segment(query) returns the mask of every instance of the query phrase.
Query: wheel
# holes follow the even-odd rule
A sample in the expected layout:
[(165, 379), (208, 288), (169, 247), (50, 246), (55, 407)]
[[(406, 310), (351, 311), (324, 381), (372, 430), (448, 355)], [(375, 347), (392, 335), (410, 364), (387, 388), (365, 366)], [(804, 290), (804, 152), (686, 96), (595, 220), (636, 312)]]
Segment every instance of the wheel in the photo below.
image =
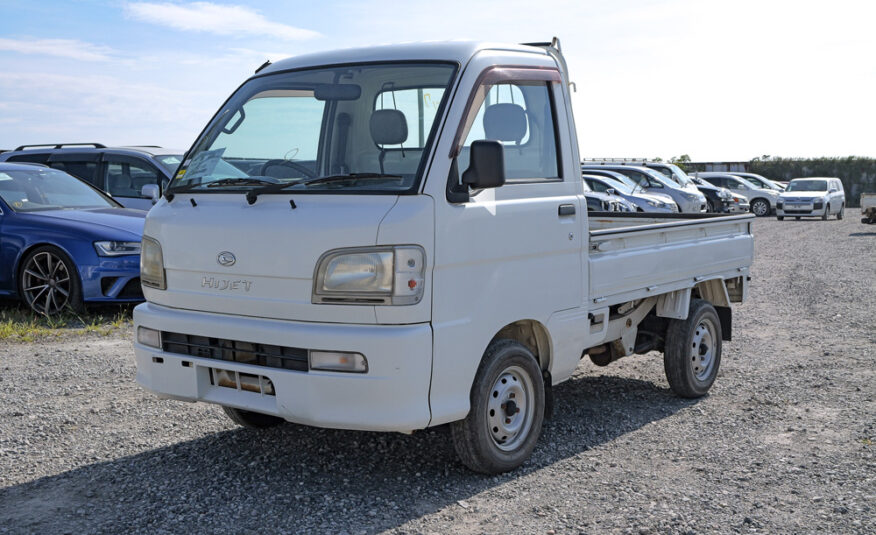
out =
[(682, 397), (689, 398), (700, 397), (707, 393), (716, 378), (721, 360), (722, 336), (720, 320), (714, 307), (704, 300), (692, 299), (688, 317), (684, 320), (670, 319), (665, 345), (664, 358), (665, 375), (673, 392)]
[(489, 346), (481, 362), (470, 393), (471, 407), (466, 418), (451, 424), (451, 433), (455, 449), (462, 463), (474, 471), (487, 474), (497, 474), (517, 468), (530, 456), (540, 435), (545, 411), (545, 390), (540, 368), (532, 352), (522, 344), (512, 340), (496, 340)]
[(826, 221), (828, 219), (829, 215), (830, 206), (829, 203), (826, 203), (824, 210), (824, 214), (822, 216), (822, 220)]
[(837, 214), (837, 220), (842, 220), (844, 216), (844, 204), (842, 204), (840, 210)]
[(26, 303), (34, 312), (48, 316), (55, 315), (67, 308), (80, 312), (84, 307), (81, 292), (81, 285), (73, 262), (64, 252), (53, 246), (42, 246), (33, 250), (24, 258), (19, 274), (19, 293)]
[(223, 410), (230, 419), (239, 425), (250, 428), (266, 428), (276, 426), (285, 422), (285, 420), (275, 416), (224, 406)]
[(784, 220), (784, 216), (777, 216), (777, 220), (779, 221), (783, 221)]
[(750, 202), (750, 209), (752, 213), (759, 217), (769, 216), (771, 210), (770, 205), (766, 200), (762, 199), (756, 199)]
[(715, 206), (712, 200), (708, 199), (707, 200), (707, 212), (711, 213), (715, 213), (716, 211)]

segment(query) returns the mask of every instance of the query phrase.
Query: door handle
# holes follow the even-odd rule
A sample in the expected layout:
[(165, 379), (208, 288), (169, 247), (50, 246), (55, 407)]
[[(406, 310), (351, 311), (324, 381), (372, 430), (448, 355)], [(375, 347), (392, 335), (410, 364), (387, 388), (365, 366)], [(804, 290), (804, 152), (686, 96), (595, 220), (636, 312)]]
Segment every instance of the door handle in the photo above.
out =
[(576, 212), (575, 206), (572, 204), (561, 204), (558, 208), (558, 216), (570, 216), (575, 214)]

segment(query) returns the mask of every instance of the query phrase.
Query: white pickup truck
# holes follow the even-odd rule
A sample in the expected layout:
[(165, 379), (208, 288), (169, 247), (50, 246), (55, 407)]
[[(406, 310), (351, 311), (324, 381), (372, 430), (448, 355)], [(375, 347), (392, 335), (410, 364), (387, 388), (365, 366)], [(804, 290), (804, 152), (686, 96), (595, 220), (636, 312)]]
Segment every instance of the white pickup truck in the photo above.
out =
[(526, 461), (538, 441), (553, 387), (571, 376), (584, 355), (600, 366), (632, 353), (662, 352), (668, 384), (681, 397), (699, 397), (711, 388), (721, 360), (722, 342), (731, 339), (731, 303), (744, 300), (753, 251), (750, 215), (587, 213), (565, 63), (555, 42), (518, 45), (452, 42), (355, 49), (290, 58), (259, 70), (226, 101), (191, 148), (167, 192), (148, 214), (142, 246), (141, 280), (147, 302), (134, 309), (137, 382), (163, 397), (220, 404), (235, 422), (258, 428), (287, 421), (312, 426), (361, 430), (409, 432), (448, 423), (460, 461), (475, 471), (499, 474)]

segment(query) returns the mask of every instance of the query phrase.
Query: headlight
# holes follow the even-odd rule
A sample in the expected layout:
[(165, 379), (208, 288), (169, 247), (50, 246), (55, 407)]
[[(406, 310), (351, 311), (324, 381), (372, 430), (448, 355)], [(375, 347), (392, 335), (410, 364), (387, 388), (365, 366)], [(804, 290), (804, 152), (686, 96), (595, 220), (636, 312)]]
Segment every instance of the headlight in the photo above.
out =
[(400, 246), (337, 250), (325, 254), (319, 261), (314, 279), (313, 304), (338, 304), (399, 305), (414, 304), (420, 301), (423, 294), (425, 267), (425, 254), (422, 248), (415, 246)]
[(144, 236), (142, 242), (140, 261), (140, 276), (141, 284), (148, 287), (162, 290), (166, 289), (165, 274), (161, 246), (157, 240)]
[(719, 198), (726, 199), (730, 199), (734, 196), (728, 191), (724, 190), (719, 190), (717, 194)]
[(699, 195), (697, 194), (687, 192), (683, 192), (683, 195), (686, 199), (691, 200), (695, 200), (699, 198)]
[(664, 203), (656, 201), (649, 200), (647, 201), (646, 201), (649, 206), (654, 207), (662, 207)]
[(141, 246), (140, 242), (106, 241), (100, 241), (94, 243), (95, 250), (99, 256), (113, 256), (132, 255), (140, 253)]

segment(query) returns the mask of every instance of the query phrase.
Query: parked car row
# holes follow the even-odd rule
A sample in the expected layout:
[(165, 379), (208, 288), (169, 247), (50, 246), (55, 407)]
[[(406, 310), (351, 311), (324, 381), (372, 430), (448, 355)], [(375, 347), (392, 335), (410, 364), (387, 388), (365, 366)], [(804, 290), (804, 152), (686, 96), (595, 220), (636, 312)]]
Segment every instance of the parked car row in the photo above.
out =
[(183, 151), (151, 146), (109, 147), (99, 143), (67, 143), (69, 144), (23, 145), (13, 150), (0, 154), (0, 162), (39, 163), (68, 173), (101, 190), (126, 207), (144, 210), (149, 210), (169, 182), (182, 160)]

